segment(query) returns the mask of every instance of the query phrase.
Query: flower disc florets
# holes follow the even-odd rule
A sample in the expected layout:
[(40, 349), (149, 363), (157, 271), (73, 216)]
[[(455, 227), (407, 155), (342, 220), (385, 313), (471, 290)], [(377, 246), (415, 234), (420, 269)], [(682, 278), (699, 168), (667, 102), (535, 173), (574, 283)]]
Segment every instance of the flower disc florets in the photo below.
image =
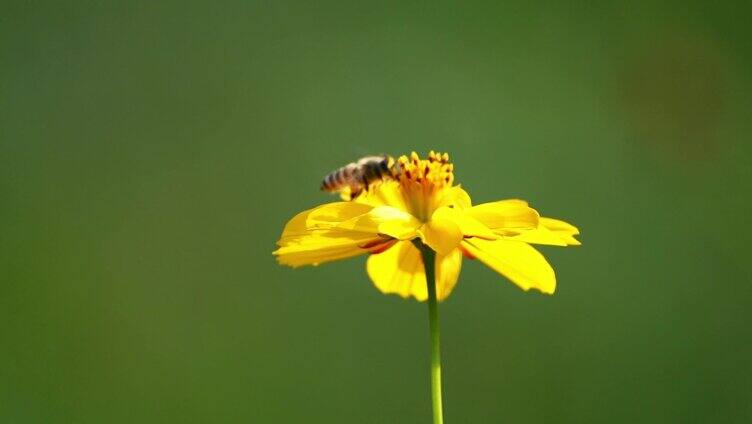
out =
[(449, 162), (449, 154), (431, 151), (426, 159), (421, 159), (416, 152), (412, 152), (409, 158), (404, 155), (398, 158), (396, 162), (398, 169), (397, 178), (403, 190), (403, 194), (410, 211), (415, 217), (424, 222), (428, 220), (437, 206), (437, 201), (442, 197), (441, 192), (446, 188), (451, 187), (454, 181), (453, 164)]

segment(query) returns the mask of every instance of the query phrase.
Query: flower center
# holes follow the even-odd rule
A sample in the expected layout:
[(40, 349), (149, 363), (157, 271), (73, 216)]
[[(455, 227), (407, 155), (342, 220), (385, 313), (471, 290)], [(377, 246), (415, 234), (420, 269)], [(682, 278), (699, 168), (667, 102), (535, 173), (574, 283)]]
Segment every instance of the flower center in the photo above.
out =
[(439, 203), (444, 189), (452, 186), (454, 180), (453, 169), (453, 164), (449, 163), (449, 154), (431, 151), (426, 159), (421, 159), (416, 152), (412, 152), (409, 158), (404, 155), (398, 158), (396, 164), (398, 180), (403, 190), (404, 196), (414, 216), (424, 222), (428, 221)]
[(398, 158), (397, 163), (399, 167), (399, 179), (402, 184), (415, 183), (428, 187), (442, 188), (445, 186), (451, 186), (454, 180), (453, 171), (453, 164), (449, 163), (449, 156), (446, 152), (442, 154), (431, 151), (428, 156), (428, 159), (421, 159), (416, 152), (412, 152), (409, 158), (404, 155)]

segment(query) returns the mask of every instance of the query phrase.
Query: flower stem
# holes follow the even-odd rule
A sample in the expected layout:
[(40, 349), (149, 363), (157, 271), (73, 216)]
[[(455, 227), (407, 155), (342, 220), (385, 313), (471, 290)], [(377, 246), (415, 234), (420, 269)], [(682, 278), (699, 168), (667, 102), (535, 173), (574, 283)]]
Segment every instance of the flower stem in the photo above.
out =
[(435, 252), (423, 244), (420, 248), (422, 254), (427, 282), (428, 296), (429, 319), (431, 350), (431, 393), (433, 412), (433, 424), (443, 424), (442, 392), (441, 387), (440, 335), (437, 293), (435, 275)]

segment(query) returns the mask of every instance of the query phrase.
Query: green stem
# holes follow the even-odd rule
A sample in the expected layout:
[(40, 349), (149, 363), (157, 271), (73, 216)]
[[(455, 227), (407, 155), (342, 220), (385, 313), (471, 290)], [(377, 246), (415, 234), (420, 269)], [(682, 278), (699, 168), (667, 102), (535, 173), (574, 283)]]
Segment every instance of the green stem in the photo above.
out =
[(433, 410), (433, 424), (443, 424), (442, 392), (441, 385), (440, 333), (438, 311), (438, 303), (436, 290), (435, 269), (435, 252), (425, 245), (421, 245), (420, 248), (423, 258), (427, 282), (428, 294), (429, 319), (431, 350), (431, 394)]

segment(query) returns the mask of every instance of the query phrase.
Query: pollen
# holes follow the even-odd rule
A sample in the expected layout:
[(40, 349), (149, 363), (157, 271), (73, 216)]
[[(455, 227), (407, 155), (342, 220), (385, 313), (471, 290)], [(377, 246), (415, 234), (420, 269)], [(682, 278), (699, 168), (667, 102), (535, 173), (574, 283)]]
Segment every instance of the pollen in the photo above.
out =
[(454, 180), (453, 169), (453, 164), (449, 162), (449, 154), (431, 151), (426, 159), (421, 159), (416, 152), (412, 152), (409, 157), (404, 155), (397, 159), (397, 163), (401, 171), (399, 174), (399, 181), (404, 186), (410, 186), (414, 184), (418, 184), (429, 189), (439, 189), (452, 186)]

